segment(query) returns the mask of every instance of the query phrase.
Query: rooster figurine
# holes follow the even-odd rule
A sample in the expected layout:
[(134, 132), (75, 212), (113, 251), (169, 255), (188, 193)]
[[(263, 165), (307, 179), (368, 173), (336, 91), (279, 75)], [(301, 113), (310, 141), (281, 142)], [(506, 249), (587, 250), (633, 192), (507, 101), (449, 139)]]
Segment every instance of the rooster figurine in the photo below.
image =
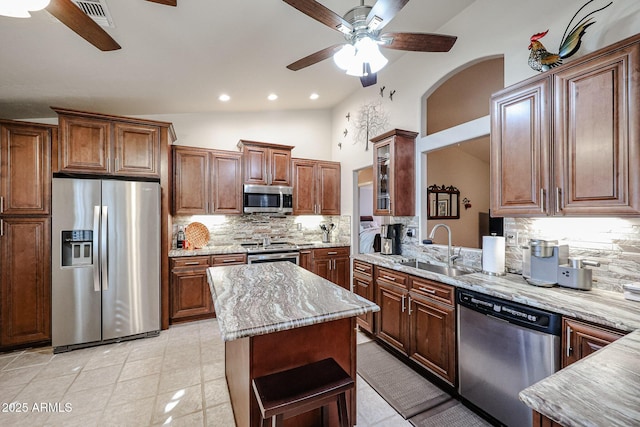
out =
[(576, 53), (580, 47), (582, 38), (585, 33), (587, 28), (595, 23), (590, 16), (610, 6), (612, 2), (603, 7), (588, 14), (584, 17), (569, 31), (569, 28), (574, 20), (585, 7), (595, 0), (590, 0), (578, 10), (569, 23), (563, 35), (563, 38), (560, 44), (559, 51), (555, 54), (547, 51), (543, 44), (539, 40), (545, 36), (549, 30), (544, 32), (535, 34), (531, 37), (528, 49), (531, 51), (529, 56), (528, 63), (531, 68), (537, 71), (543, 72), (562, 64), (562, 60), (570, 57)]

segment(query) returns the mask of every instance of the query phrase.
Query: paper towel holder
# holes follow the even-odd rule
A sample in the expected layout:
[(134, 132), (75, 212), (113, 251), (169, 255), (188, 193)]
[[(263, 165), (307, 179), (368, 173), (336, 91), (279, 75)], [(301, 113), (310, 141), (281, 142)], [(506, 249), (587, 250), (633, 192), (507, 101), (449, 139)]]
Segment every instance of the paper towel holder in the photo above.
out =
[[(488, 271), (483, 268), (481, 272), (486, 275), (493, 276), (505, 276), (506, 274), (506, 269), (500, 272)], [(498, 235), (495, 233), (491, 233), (491, 236), (486, 236), (489, 237), (495, 237)], [(483, 252), (483, 257), (484, 255), (484, 250)], [(483, 247), (484, 249), (484, 244)]]

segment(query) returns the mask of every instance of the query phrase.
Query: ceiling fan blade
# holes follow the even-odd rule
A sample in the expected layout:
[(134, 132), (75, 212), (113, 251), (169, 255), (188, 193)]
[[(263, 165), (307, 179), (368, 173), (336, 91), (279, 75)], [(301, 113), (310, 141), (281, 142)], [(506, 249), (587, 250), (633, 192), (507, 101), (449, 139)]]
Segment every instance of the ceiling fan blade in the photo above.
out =
[(424, 33), (407, 33), (401, 32), (399, 33), (385, 33), (380, 38), (382, 42), (381, 46), (386, 48), (399, 50), (428, 52), (447, 52), (452, 48), (458, 37), (445, 35)]
[[(363, 87), (366, 87), (377, 84), (377, 73), (370, 73), (370, 72), (365, 76), (360, 77), (360, 81), (361, 81)], [(367, 68), (367, 70), (369, 70), (368, 66), (370, 65), (366, 64)]]
[(350, 23), (345, 20), (340, 16), (326, 7), (314, 0), (283, 0), (288, 4), (310, 17), (335, 30), (340, 31), (339, 27), (343, 26), (349, 33), (353, 28)]
[(110, 51), (120, 49), (120, 45), (94, 21), (88, 16), (70, 0), (52, 0), (46, 8), (49, 13), (87, 41), (102, 51)]
[(409, 0), (378, 0), (370, 11), (366, 19), (367, 24), (371, 23), (373, 18), (376, 16), (382, 21), (375, 27), (375, 30), (379, 30), (390, 22), (401, 9), (407, 4)]
[(163, 4), (169, 6), (177, 6), (177, 0), (146, 0), (148, 1), (156, 3)]
[(297, 71), (301, 69), (305, 68), (328, 58), (334, 55), (345, 44), (338, 44), (324, 49), (307, 56), (293, 63), (288, 65), (287, 68), (293, 71)]

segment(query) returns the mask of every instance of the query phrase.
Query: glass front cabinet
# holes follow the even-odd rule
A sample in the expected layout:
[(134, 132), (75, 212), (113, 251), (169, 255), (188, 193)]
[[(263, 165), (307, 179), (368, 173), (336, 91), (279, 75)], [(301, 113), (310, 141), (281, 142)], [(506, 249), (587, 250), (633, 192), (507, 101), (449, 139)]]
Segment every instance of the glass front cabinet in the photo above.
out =
[(414, 216), (415, 210), (415, 140), (418, 133), (396, 129), (371, 139), (374, 145), (373, 155), (374, 173), (374, 198), (373, 215), (378, 216)]

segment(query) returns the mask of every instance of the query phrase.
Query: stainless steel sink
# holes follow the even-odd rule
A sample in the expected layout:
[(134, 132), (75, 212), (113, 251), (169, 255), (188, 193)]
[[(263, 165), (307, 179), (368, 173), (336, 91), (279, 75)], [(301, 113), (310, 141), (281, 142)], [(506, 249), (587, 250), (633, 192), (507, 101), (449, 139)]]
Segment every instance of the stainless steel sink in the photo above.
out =
[(464, 269), (456, 267), (450, 267), (419, 261), (414, 261), (416, 260), (399, 263), (402, 265), (411, 267), (440, 274), (446, 275), (452, 277), (464, 275), (473, 273), (473, 270)]

